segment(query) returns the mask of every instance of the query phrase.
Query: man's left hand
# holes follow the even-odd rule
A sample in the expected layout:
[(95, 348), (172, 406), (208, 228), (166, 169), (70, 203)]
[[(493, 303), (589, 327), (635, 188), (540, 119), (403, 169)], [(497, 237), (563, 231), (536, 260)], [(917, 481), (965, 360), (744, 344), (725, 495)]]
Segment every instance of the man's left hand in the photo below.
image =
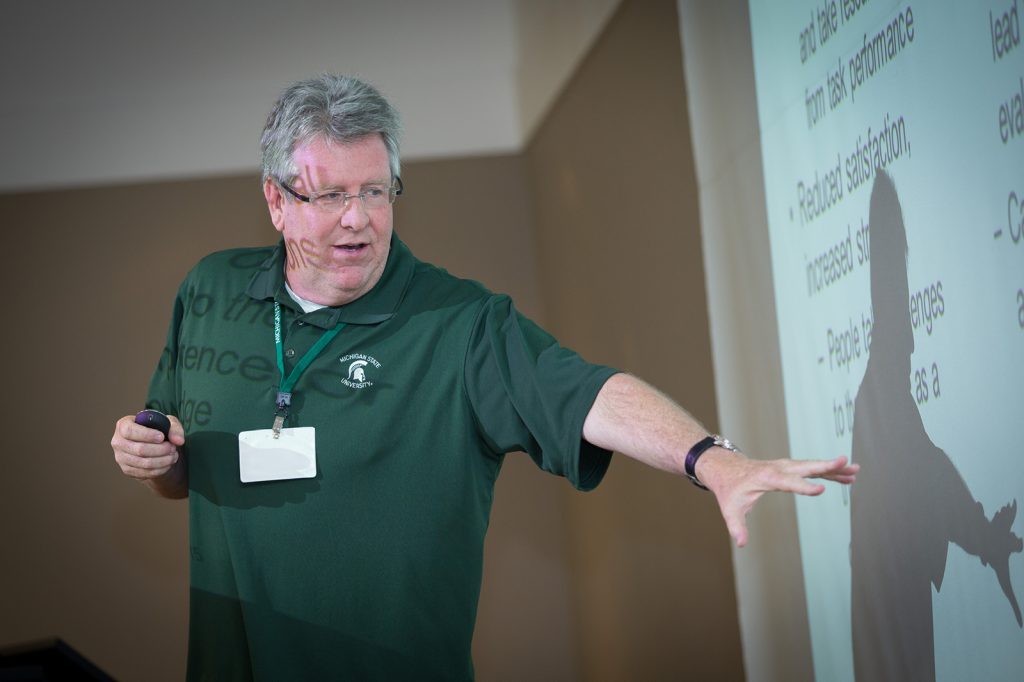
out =
[(716, 496), (722, 515), (737, 546), (742, 547), (747, 543), (748, 533), (745, 520), (747, 514), (761, 496), (766, 492), (779, 491), (811, 496), (819, 495), (826, 489), (822, 483), (812, 483), (809, 479), (822, 479), (847, 484), (853, 483), (859, 470), (859, 464), (850, 464), (844, 455), (831, 460), (796, 460), (790, 459), (756, 460), (720, 448), (705, 454), (697, 463), (697, 476)]

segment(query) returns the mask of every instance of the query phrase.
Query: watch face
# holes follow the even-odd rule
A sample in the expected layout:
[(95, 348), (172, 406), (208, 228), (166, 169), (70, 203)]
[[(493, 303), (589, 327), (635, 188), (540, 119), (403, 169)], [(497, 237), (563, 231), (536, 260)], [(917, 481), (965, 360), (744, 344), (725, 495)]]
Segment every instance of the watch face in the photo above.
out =
[(730, 451), (737, 452), (738, 448), (729, 440), (720, 436), (715, 436), (714, 444), (725, 449)]

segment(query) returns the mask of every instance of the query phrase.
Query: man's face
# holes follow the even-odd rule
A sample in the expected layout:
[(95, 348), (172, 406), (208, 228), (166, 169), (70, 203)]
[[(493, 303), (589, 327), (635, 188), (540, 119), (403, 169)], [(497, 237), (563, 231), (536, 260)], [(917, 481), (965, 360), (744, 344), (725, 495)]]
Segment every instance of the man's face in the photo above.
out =
[[(286, 193), (269, 177), (263, 189), (274, 226), (284, 237), (288, 254), (285, 276), (289, 285), (300, 297), (325, 305), (344, 305), (367, 293), (381, 277), (389, 254), (393, 215), (391, 204), (375, 209), (366, 209), (362, 201), (353, 197), (343, 209), (327, 213)], [(318, 140), (297, 146), (292, 154), (298, 176), (290, 183), (293, 190), (304, 195), (330, 189), (356, 194), (370, 185), (390, 186), (392, 180), (386, 147), (380, 135), (370, 135), (349, 144), (339, 144)]]

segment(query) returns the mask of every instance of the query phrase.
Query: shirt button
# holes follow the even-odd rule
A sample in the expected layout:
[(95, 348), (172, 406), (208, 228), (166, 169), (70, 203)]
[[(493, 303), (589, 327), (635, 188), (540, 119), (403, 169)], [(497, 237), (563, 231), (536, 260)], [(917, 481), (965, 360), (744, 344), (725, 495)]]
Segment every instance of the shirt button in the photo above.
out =
[(285, 351), (284, 355), (289, 358), (291, 358), (295, 356), (295, 350), (292, 348), (290, 348)]

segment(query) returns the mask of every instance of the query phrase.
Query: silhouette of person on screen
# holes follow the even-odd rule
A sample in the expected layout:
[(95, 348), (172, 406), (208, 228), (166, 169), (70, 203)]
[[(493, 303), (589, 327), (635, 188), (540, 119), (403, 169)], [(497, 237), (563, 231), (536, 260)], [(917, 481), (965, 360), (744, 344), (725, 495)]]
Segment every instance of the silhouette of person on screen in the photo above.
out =
[(992, 568), (1020, 626), (1023, 618), (1008, 575), (1010, 554), (1022, 551), (1022, 539), (1010, 531), (1017, 512), (1016, 500), (1004, 506), (989, 520), (946, 454), (929, 438), (911, 391), (911, 356), (914, 349), (907, 276), (907, 242), (902, 212), (893, 181), (886, 173), (878, 169), (871, 194), (870, 221), (871, 296), (874, 319), (867, 367), (856, 398), (851, 459), (863, 465), (858, 483), (851, 493), (852, 631), (855, 678), (859, 680), (931, 680), (935, 678), (931, 585), (940, 590), (950, 541)]

